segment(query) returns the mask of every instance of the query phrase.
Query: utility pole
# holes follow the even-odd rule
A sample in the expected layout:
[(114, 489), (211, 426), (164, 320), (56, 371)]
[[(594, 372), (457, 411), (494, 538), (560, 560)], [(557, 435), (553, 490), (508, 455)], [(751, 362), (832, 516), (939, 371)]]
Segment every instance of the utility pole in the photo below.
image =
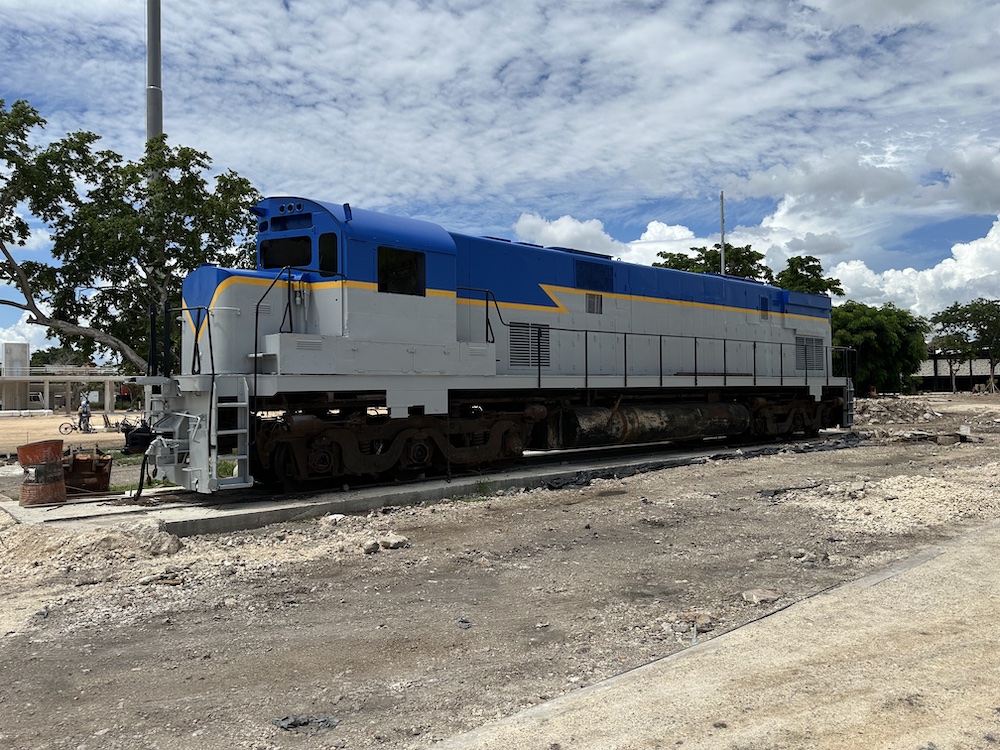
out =
[[(161, 74), (162, 70), (161, 47), (161, 0), (147, 0), (147, 74), (146, 97), (146, 153), (149, 154), (149, 142), (163, 134), (163, 98)], [(148, 363), (149, 375), (156, 375), (158, 370), (162, 368), (162, 375), (170, 376), (169, 306), (165, 306), (164, 335), (164, 350), (162, 363), (158, 362), (156, 335), (156, 317), (159, 305), (150, 299), (150, 350)], [(147, 177), (150, 181), (159, 176), (151, 173)], [(157, 242), (163, 238), (147, 238), (147, 241)]]
[(726, 275), (725, 251), (726, 253), (725, 236), (724, 209), (724, 195), (723, 191), (720, 191), (720, 209), (721, 247), (721, 274)]

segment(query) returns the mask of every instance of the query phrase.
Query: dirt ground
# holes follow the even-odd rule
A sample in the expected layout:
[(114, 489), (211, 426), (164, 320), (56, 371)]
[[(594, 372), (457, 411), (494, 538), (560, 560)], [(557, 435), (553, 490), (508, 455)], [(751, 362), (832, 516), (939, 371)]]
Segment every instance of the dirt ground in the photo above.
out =
[(964, 395), (859, 401), (859, 431), (868, 436), (849, 449), (804, 452), (791, 445), (745, 460), (718, 460), (574, 488), (494, 493), (484, 486), (482, 496), (355, 517), (338, 516), (220, 536), (177, 539), (145, 522), (83, 532), (16, 526), (0, 518), (0, 704), (4, 707), (0, 746), (11, 748), (430, 748), (438, 741), (708, 639), (1000, 516), (1000, 397)]
[[(69, 436), (59, 433), (59, 426), (64, 423), (77, 421), (75, 415), (71, 417), (61, 414), (26, 417), (8, 417), (0, 418), (0, 455), (13, 454), (19, 445), (46, 440), (63, 439), (66, 448), (79, 446), (92, 448), (95, 444), (104, 449), (120, 449), (124, 444), (124, 438), (121, 432), (104, 427), (104, 413), (96, 412), (92, 417), (92, 423), (98, 431), (88, 434), (73, 431)], [(113, 424), (127, 417), (133, 420), (138, 419), (135, 413), (118, 412), (106, 415)]]

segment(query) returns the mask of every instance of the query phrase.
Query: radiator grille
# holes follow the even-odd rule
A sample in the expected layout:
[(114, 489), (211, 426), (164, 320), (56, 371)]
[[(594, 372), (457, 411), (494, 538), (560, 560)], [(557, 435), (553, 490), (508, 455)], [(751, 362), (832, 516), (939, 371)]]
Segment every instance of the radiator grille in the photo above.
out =
[(511, 322), (510, 327), (510, 365), (514, 367), (549, 366), (550, 362), (550, 333), (548, 325)]
[(824, 371), (824, 351), (823, 340), (819, 338), (796, 336), (796, 370), (819, 371)]

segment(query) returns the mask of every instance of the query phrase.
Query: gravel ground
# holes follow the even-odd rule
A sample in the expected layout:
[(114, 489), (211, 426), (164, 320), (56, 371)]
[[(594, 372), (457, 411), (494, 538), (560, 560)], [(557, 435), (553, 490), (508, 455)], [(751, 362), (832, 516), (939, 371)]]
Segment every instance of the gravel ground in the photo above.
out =
[(997, 493), (1000, 398), (991, 395), (859, 401), (859, 432), (869, 436), (852, 449), (807, 452), (781, 447), (772, 455), (699, 464), (554, 491), (505, 492), (355, 517), (338, 516), (221, 536), (177, 539), (148, 522), (79, 532), (7, 524), (0, 529), (0, 700), (7, 720), (0, 724), (1, 746), (13, 748), (430, 748), (435, 742), (690, 646), (1000, 516)]

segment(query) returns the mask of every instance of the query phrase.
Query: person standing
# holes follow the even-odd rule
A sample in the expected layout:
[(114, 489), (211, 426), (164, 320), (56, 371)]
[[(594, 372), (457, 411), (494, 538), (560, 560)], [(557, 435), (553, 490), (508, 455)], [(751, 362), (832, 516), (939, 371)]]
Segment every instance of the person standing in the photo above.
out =
[(80, 431), (86, 433), (90, 432), (90, 417), (91, 413), (89, 403), (87, 399), (83, 398), (80, 403), (78, 425)]

